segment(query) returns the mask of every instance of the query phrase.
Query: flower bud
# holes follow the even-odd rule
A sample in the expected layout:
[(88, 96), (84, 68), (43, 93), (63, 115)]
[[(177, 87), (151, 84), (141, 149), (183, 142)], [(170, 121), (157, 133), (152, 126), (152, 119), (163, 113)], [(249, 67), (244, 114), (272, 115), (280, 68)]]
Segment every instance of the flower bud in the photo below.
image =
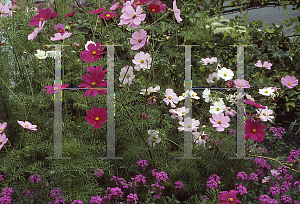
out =
[(71, 24), (73, 22), (70, 21), (67, 23)]
[(168, 39), (166, 40), (170, 40), (169, 41), (173, 38), (170, 36), (165, 37)]
[(71, 26), (67, 25), (65, 26), (65, 30), (70, 31), (70, 27)]
[(201, 127), (206, 128), (206, 126), (204, 125)]
[(119, 88), (122, 88), (122, 85), (119, 85)]
[(75, 47), (78, 47), (80, 45), (77, 43), (76, 42)]

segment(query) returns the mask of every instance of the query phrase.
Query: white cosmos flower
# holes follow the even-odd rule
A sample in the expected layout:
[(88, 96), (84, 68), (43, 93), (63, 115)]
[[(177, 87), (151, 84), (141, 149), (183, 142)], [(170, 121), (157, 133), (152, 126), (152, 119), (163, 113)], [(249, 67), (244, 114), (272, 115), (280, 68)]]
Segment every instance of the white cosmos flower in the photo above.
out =
[(218, 70), (218, 74), (217, 76), (225, 80), (226, 81), (230, 80), (232, 79), (234, 75), (233, 71), (224, 67), (220, 70)]
[(267, 106), (266, 109), (264, 109), (256, 110), (259, 115), (259, 118), (263, 121), (272, 121), (272, 120), (274, 117), (275, 116), (271, 116), (269, 115), (273, 113), (273, 110), (269, 109), (268, 108)]
[(274, 89), (270, 87), (266, 87), (263, 89), (259, 89), (259, 94), (267, 96), (273, 95), (274, 93)]
[(246, 94), (246, 98), (251, 101), (255, 101), (253, 100), (255, 99), (250, 96), (252, 95)]
[(147, 139), (147, 143), (152, 147), (156, 146), (155, 145), (155, 143), (158, 144), (161, 140), (162, 139), (158, 137), (159, 131), (152, 130), (148, 130), (148, 134), (151, 136)]
[(197, 96), (197, 92), (196, 94), (192, 89), (191, 91), (190, 89), (189, 94), (191, 97), (192, 98), (196, 99), (200, 99), (201, 98)]
[(215, 113), (217, 114), (221, 112), (223, 112), (226, 107), (223, 101), (218, 101), (220, 102), (215, 102), (214, 101), (213, 106), (210, 106), (210, 110), (208, 111), (212, 114)]
[(34, 55), (40, 59), (44, 59), (47, 58), (46, 52), (41, 50), (37, 50), (37, 54)]
[(187, 95), (189, 94), (189, 90), (187, 90), (180, 96), (179, 97), (179, 101), (180, 101), (184, 100)]
[(210, 89), (206, 88), (203, 92), (203, 98), (204, 98), (206, 103), (210, 102), (211, 100), (210, 95), (209, 97), (210, 93)]
[[(130, 85), (132, 84), (132, 81), (135, 76), (133, 72), (133, 67), (131, 66), (129, 66), (129, 69), (128, 68), (128, 66), (126, 66), (122, 68), (120, 74), (119, 81), (122, 83), (123, 80), (123, 84), (129, 83), (127, 84)], [(128, 71), (126, 70), (128, 69)], [(127, 75), (126, 73), (127, 71)]]

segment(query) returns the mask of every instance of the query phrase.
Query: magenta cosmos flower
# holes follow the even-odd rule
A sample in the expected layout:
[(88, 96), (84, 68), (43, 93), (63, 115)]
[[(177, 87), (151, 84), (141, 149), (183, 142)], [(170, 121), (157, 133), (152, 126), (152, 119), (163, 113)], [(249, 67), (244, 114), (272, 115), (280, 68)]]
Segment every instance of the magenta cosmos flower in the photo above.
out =
[(258, 108), (262, 109), (266, 109), (266, 106), (262, 106), (261, 104), (257, 103), (257, 104), (253, 101), (252, 101), (245, 99), (245, 103), (248, 104), (249, 104)]
[(86, 112), (87, 116), (85, 118), (86, 121), (90, 123), (87, 124), (92, 125), (94, 125), (94, 129), (98, 129), (99, 128), (103, 126), (101, 125), (107, 121), (106, 116), (107, 118), (107, 115), (106, 108), (103, 107), (99, 109), (98, 107), (95, 107), (91, 110), (87, 110)]
[(160, 11), (160, 6), (156, 4), (151, 3), (148, 7), (149, 11), (152, 13), (159, 13)]
[(98, 9), (93, 11), (89, 11), (90, 13), (95, 14), (99, 14), (105, 11), (106, 8), (105, 7), (103, 8), (98, 8)]
[(65, 16), (64, 14), (65, 17), (70, 17), (74, 15), (75, 13), (75, 9), (73, 12), (69, 13), (68, 12)]
[(38, 27), (34, 29), (34, 32), (28, 35), (28, 40), (34, 41), (32, 40), (35, 39), (40, 31), (41, 31), (45, 23), (45, 22), (46, 21), (42, 22), (40, 20), (39, 25)]
[(292, 88), (297, 85), (298, 85), (298, 79), (295, 78), (297, 77), (288, 75), (286, 76), (281, 78), (282, 84), (283, 85), (289, 87), (287, 88)]
[(183, 20), (180, 18), (180, 9), (178, 9), (176, 4), (176, 0), (174, 0), (173, 3), (173, 9), (175, 17), (178, 23), (179, 23)]
[(179, 102), (179, 98), (177, 97), (176, 93), (174, 93), (172, 89), (166, 89), (166, 90), (165, 94), (164, 94), (166, 98), (163, 99), (164, 103), (165, 102), (168, 106), (170, 102), (172, 108), (175, 108), (176, 107), (174, 103), (178, 104), (177, 103)]
[(265, 68), (270, 70), (272, 65), (272, 63), (269, 63), (266, 61), (265, 60), (263, 65), (261, 62), (261, 60), (258, 60), (256, 64), (253, 64), (257, 67), (265, 67)]
[(102, 58), (101, 54), (105, 54), (107, 52), (101, 52), (106, 46), (100, 49), (101, 44), (100, 40), (96, 45), (92, 44), (92, 43), (87, 46), (88, 50), (85, 50), (81, 52), (80, 56), (82, 60), (88, 63), (93, 62), (91, 61), (95, 62)]
[(10, 12), (9, 11), (9, 6), (3, 6), (3, 5), (0, 1), (0, 17), (5, 17), (6, 19), (6, 14), (8, 16)]
[(0, 151), (4, 145), (8, 140), (9, 139), (5, 137), (7, 136), (3, 133), (4, 134), (0, 135)]
[(228, 123), (230, 120), (231, 119), (227, 116), (224, 117), (224, 114), (221, 112), (217, 113), (219, 114), (214, 113), (212, 114), (212, 118), (210, 118), (210, 121), (213, 125), (213, 127), (217, 127), (217, 129), (216, 129), (218, 132), (223, 131), (225, 130), (223, 129), (229, 127), (229, 123)]
[(2, 133), (6, 127), (7, 125), (7, 123), (5, 121), (2, 125), (0, 122), (0, 133)]
[(32, 19), (31, 17), (30, 24), (30, 26), (39, 25), (40, 20), (42, 22), (44, 22), (46, 20), (50, 20), (52, 16), (53, 13), (57, 13), (55, 12), (53, 12), (51, 8), (46, 8), (48, 9), (43, 9), (39, 10), (39, 14), (35, 15)]
[(70, 85), (68, 84), (63, 84), (61, 85), (57, 83), (54, 83), (56, 84), (52, 86), (48, 86), (44, 87), (47, 88), (42, 90), (43, 91), (49, 91), (45, 94), (56, 93), (54, 92), (59, 92), (63, 89), (68, 87)]
[(23, 128), (35, 131), (38, 130), (36, 128), (37, 126), (36, 125), (32, 125), (31, 123), (27, 121), (23, 122), (24, 121), (18, 121), (17, 119), (17, 121)]
[(140, 29), (140, 32), (136, 31), (132, 34), (132, 38), (130, 40), (130, 44), (132, 44), (134, 45), (130, 48), (133, 50), (137, 50), (145, 45), (147, 46), (148, 45), (147, 38), (147, 31), (144, 31), (144, 29)]
[(111, 11), (107, 11), (103, 14), (99, 15), (99, 18), (105, 18), (105, 20), (108, 20), (112, 18), (113, 17), (115, 17), (119, 15), (114, 13), (116, 13), (116, 11), (112, 12)]
[(221, 202), (218, 204), (232, 204), (243, 203), (236, 198), (237, 191), (233, 190), (231, 190), (228, 194), (228, 191), (219, 192), (221, 193), (218, 196), (218, 197)]
[(146, 18), (146, 14), (142, 14), (143, 10), (140, 6), (137, 6), (137, 8), (135, 12), (132, 6), (126, 6), (126, 8), (125, 13), (122, 14), (120, 18), (121, 18), (120, 23), (117, 25), (122, 25), (129, 24), (128, 26), (129, 28), (132, 24), (132, 28), (138, 28), (141, 22), (142, 21)]
[[(92, 98), (97, 95), (97, 93), (101, 95), (105, 95), (107, 92), (107, 90), (100, 90), (98, 89), (101, 87), (106, 87), (107, 85), (107, 81), (103, 81), (104, 77), (105, 79), (105, 74), (107, 71), (106, 69), (101, 72), (102, 68), (102, 66), (98, 66), (97, 68), (90, 66), (91, 67), (87, 67), (87, 71), (91, 73), (91, 75), (87, 74), (87, 73), (82, 76), (82, 80), (85, 82), (81, 84), (77, 87), (82, 87), (89, 88), (89, 90), (84, 93), (84, 97), (88, 97), (91, 93), (91, 98)], [(95, 87), (99, 87), (99, 88), (97, 88)], [(91, 87), (93, 88), (90, 88)]]
[(59, 33), (63, 35), (65, 33), (65, 29), (63, 24), (58, 23), (58, 24), (54, 26), (54, 29), (58, 31), (58, 33)]
[(256, 122), (251, 123), (251, 119), (250, 118), (246, 120), (245, 129), (245, 139), (248, 140), (250, 138), (258, 142), (262, 142), (264, 138), (266, 135), (265, 129), (265, 125), (261, 123), (261, 124), (257, 125), (259, 124)]

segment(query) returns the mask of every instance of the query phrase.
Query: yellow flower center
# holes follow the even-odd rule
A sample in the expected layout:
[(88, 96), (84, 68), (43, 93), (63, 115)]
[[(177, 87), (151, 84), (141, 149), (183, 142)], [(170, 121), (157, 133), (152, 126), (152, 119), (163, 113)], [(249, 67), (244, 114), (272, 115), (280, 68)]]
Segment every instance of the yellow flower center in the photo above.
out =
[(269, 179), (266, 179), (266, 181), (269, 181)]
[(218, 124), (221, 124), (221, 121), (218, 121)]
[(136, 15), (135, 14), (131, 17), (136, 18)]
[(105, 16), (108, 18), (111, 16), (108, 14)]
[(265, 91), (265, 93), (268, 93), (268, 91)]
[(192, 98), (193, 97), (196, 95), (192, 94)]
[(252, 132), (255, 133), (256, 131), (256, 129), (253, 129)]
[(130, 76), (128, 73), (126, 77), (129, 78)]
[(140, 4), (140, 1), (138, 1), (137, 4)]
[(289, 82), (286, 84), (291, 85), (291, 83)]
[(231, 108), (228, 108), (228, 111), (231, 111)]
[(45, 19), (41, 18), (40, 17), (40, 21), (43, 21)]
[(258, 116), (254, 116), (254, 119), (257, 120), (258, 120), (259, 117)]
[(218, 108), (215, 110), (219, 111), (221, 109)]
[(226, 72), (224, 75), (225, 76), (227, 76)]
[(242, 87), (244, 85), (240, 84), (239, 83), (239, 87)]
[(264, 116), (266, 116), (266, 113), (263, 113)]
[(0, 128), (0, 131), (2, 131), (2, 128)]
[(99, 119), (99, 117), (96, 117), (95, 120), (98, 121)]
[(155, 12), (155, 9), (152, 9), (152, 12)]
[(229, 198), (228, 201), (228, 202), (232, 202), (233, 200), (233, 198)]
[(95, 86), (97, 83), (96, 82), (92, 82), (92, 86)]
[(28, 125), (25, 125), (25, 127), (28, 127)]
[(96, 51), (93, 51), (92, 54), (95, 55), (96, 53)]
[(182, 112), (183, 115), (185, 112)]
[(168, 97), (171, 101), (172, 97), (171, 96)]
[(144, 63), (144, 60), (141, 60), (141, 63)]
[(138, 39), (139, 44), (142, 40), (143, 39)]
[(191, 125), (188, 125), (188, 128), (191, 128)]
[(63, 36), (60, 37), (63, 38)]
[(0, 141), (0, 146), (2, 143), (2, 141)]
[(63, 32), (60, 28), (59, 31), (61, 34)]

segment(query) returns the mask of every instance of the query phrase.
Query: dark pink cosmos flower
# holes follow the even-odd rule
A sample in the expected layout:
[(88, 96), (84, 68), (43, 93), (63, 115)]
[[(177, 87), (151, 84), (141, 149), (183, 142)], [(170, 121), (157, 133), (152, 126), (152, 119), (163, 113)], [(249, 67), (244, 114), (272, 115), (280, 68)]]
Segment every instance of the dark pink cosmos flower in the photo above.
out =
[(112, 11), (107, 11), (103, 14), (99, 15), (99, 18), (105, 18), (107, 20), (111, 19), (110, 18), (118, 16), (119, 15), (114, 13), (116, 13), (116, 11), (110, 12)]
[(86, 112), (87, 116), (85, 118), (86, 121), (90, 123), (87, 124), (92, 125), (94, 125), (94, 129), (98, 129), (99, 128), (103, 126), (101, 125), (107, 121), (106, 116), (107, 118), (107, 115), (106, 108), (103, 107), (99, 109), (98, 107), (95, 107), (91, 110), (87, 110)]
[(0, 41), (0, 46), (4, 45), (5, 44)]
[(254, 122), (255, 123), (251, 123), (251, 119), (250, 118), (246, 120), (245, 129), (245, 135), (244, 135), (246, 140), (248, 140), (250, 138), (258, 142), (262, 142), (266, 135), (265, 129), (265, 125), (261, 123), (259, 126), (258, 123)]
[(65, 88), (66, 88), (70, 85), (68, 84), (63, 84), (61, 85), (57, 83), (54, 84), (56, 85), (50, 86), (48, 86), (44, 87), (48, 89), (45, 89), (41, 90), (44, 91), (49, 91), (45, 94), (48, 94), (58, 92)]
[(237, 191), (233, 190), (231, 190), (228, 194), (228, 191), (219, 192), (221, 193), (218, 196), (218, 197), (220, 200), (221, 201), (220, 204), (232, 204), (243, 203), (236, 198)]
[(87, 71), (91, 73), (91, 75), (87, 74), (87, 73), (83, 75), (82, 80), (85, 82), (81, 84), (77, 87), (91, 88), (89, 90), (84, 93), (84, 97), (88, 97), (91, 93), (91, 96), (92, 98), (97, 95), (97, 93), (101, 95), (105, 95), (107, 92), (107, 90), (99, 90), (98, 91), (96, 87), (100, 87), (98, 89), (101, 87), (106, 87), (107, 85), (107, 81), (103, 81), (104, 77), (105, 79), (105, 74), (107, 71), (106, 69), (101, 72), (102, 68), (102, 66), (98, 66), (97, 68), (90, 66), (91, 67), (87, 67)]
[(160, 6), (156, 4), (151, 3), (148, 7), (149, 11), (152, 13), (159, 13), (160, 11)]
[(102, 56), (99, 54), (104, 54), (107, 52), (100, 52), (107, 46), (104, 46), (104, 47), (100, 49), (101, 44), (100, 40), (97, 44), (98, 45), (90, 44), (89, 44), (87, 48), (89, 49), (87, 50), (85, 50), (81, 52), (80, 56), (82, 60), (88, 63), (93, 62), (91, 61), (95, 62), (99, 60)]
[(59, 33), (63, 35), (65, 33), (65, 29), (63, 24), (58, 23), (58, 24), (54, 26), (54, 29), (58, 31)]
[(89, 11), (90, 13), (95, 14), (99, 14), (105, 11), (106, 8), (105, 7), (103, 8), (98, 8), (98, 9), (93, 11)]
[(48, 9), (43, 9), (39, 10), (39, 14), (35, 15), (32, 19), (31, 17), (30, 24), (30, 26), (39, 25), (40, 20), (42, 22), (46, 20), (50, 20), (51, 16), (56, 14), (52, 14), (57, 12), (53, 12), (51, 8), (46, 8)]
[(262, 104), (257, 103), (257, 104), (253, 101), (252, 101), (245, 99), (245, 103), (248, 104), (249, 104), (258, 108), (262, 109), (266, 109), (266, 107), (261, 105)]
[(69, 13), (68, 12), (65, 16), (64, 14), (65, 17), (70, 17), (74, 15), (75, 13), (75, 9), (73, 12)]

